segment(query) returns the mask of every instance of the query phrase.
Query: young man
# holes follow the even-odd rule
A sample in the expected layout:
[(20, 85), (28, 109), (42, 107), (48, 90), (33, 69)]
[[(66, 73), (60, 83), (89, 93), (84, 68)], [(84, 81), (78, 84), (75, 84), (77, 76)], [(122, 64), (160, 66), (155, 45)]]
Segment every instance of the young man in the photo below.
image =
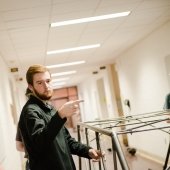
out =
[(76, 113), (79, 104), (82, 100), (71, 101), (66, 103), (57, 110), (55, 108), (48, 104), (48, 100), (52, 97), (53, 91), (51, 84), (51, 77), (50, 73), (47, 68), (41, 65), (32, 65), (28, 70), (26, 74), (26, 78), (28, 85), (29, 90), (33, 93), (30, 95), (29, 99), (23, 108), (21, 113), (19, 122), (19, 126), (29, 158), (29, 164), (31, 170), (76, 170), (75, 165), (71, 154), (73, 154), (90, 159), (95, 159), (97, 160), (104, 155), (100, 151), (75, 141), (75, 139), (71, 137), (68, 131), (64, 125), (68, 117), (69, 117)]

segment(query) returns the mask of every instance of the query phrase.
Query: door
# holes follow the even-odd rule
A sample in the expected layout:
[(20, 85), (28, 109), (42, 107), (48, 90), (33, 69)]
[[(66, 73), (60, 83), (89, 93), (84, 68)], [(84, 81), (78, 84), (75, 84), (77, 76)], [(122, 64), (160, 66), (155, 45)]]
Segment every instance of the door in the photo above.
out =
[[(115, 95), (116, 101), (116, 102), (118, 110), (118, 114), (121, 118), (121, 116), (125, 116), (123, 110), (121, 99), (120, 90), (118, 76), (117, 72), (115, 68), (115, 67), (114, 63), (111, 67), (112, 74), (112, 78), (114, 87), (114, 91), (116, 96)], [(122, 134), (122, 136), (123, 142), (125, 146), (128, 146), (128, 139), (127, 134)], [(126, 127), (124, 126), (122, 126), (121, 128), (123, 131)]]
[[(54, 93), (51, 101), (53, 105), (57, 108), (59, 108), (65, 103), (72, 100), (77, 100), (78, 98), (78, 96), (77, 87), (75, 86), (71, 87), (69, 87), (57, 89), (54, 90)], [(80, 113), (78, 114), (76, 114), (71, 117), (67, 119), (66, 126), (68, 128), (72, 128), (74, 130), (78, 129), (77, 128), (77, 122), (82, 120), (81, 119)]]

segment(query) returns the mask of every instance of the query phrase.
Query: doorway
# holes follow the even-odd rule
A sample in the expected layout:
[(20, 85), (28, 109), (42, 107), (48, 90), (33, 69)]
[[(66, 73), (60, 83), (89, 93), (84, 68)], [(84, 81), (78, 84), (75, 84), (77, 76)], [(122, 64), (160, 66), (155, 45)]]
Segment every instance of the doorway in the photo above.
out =
[[(78, 99), (78, 95), (77, 88), (76, 86), (72, 86), (74, 87), (69, 87), (57, 89), (54, 90), (53, 96), (51, 100), (51, 101), (55, 108), (59, 108), (65, 103), (72, 100), (76, 100)], [(77, 122), (81, 121), (81, 117), (80, 114), (81, 116), (80, 112), (79, 114), (74, 115), (71, 117), (67, 119), (66, 126), (68, 128), (72, 128), (74, 130), (78, 129), (77, 128)]]
[(103, 78), (101, 78), (97, 80), (97, 87), (98, 91), (97, 89), (98, 93), (100, 106), (101, 114), (101, 119), (107, 119), (108, 117), (108, 112), (106, 100), (106, 96), (104, 86)]

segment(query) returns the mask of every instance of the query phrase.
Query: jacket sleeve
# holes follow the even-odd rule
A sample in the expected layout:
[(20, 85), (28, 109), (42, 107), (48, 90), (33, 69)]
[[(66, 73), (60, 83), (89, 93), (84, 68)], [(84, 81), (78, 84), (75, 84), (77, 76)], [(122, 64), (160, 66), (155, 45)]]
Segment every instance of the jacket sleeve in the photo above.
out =
[(35, 149), (36, 150), (39, 152), (45, 151), (48, 150), (49, 147), (58, 133), (62, 128), (64, 124), (66, 121), (66, 119), (62, 119), (58, 114), (56, 110), (54, 114), (54, 115), (48, 119), (46, 118), (48, 117), (43, 117), (40, 110), (36, 108), (30, 107), (32, 108), (28, 108), (25, 110), (24, 119), (26, 126), (26, 130), (28, 134), (29, 138)]
[(166, 95), (164, 107), (163, 109), (166, 110), (170, 109), (170, 93)]
[(71, 152), (71, 154), (77, 155), (81, 157), (85, 157), (86, 158), (91, 159), (89, 156), (88, 151), (89, 153), (89, 149), (91, 149), (91, 147), (81, 143), (77, 141), (73, 138), (71, 136), (69, 132), (65, 127), (64, 130), (65, 137)]
[(22, 142), (22, 139), (20, 131), (18, 124), (17, 126), (16, 139), (16, 141), (18, 141)]

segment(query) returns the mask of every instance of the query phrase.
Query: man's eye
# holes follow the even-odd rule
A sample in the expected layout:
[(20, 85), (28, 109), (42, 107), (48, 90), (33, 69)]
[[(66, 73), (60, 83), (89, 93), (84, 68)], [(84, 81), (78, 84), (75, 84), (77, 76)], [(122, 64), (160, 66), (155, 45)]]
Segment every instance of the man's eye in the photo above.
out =
[(43, 84), (41, 83), (43, 82), (38, 82), (39, 85)]

